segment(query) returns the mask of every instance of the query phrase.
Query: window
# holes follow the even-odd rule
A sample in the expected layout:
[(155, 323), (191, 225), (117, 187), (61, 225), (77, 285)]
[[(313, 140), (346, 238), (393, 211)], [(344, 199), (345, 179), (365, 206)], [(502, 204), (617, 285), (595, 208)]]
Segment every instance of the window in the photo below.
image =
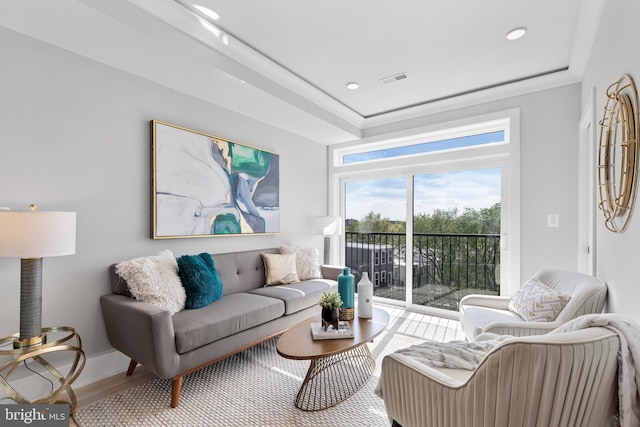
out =
[(355, 154), (345, 154), (343, 158), (343, 163), (346, 164), (388, 159), (394, 157), (408, 156), (436, 151), (441, 151), (494, 143), (504, 143), (504, 130), (491, 132), (482, 134), (476, 134), (459, 137), (412, 144), (398, 147), (392, 147)]
[(374, 250), (374, 265), (383, 265), (374, 274), (374, 297), (404, 302), (405, 306), (435, 311), (457, 311), (459, 299), (467, 293), (510, 294), (512, 290), (500, 286), (501, 283), (519, 283), (519, 177), (517, 168), (510, 165), (519, 165), (518, 110), (462, 120), (455, 126), (438, 125), (436, 130), (412, 136), (329, 148), (334, 164), (329, 167), (333, 184), (331, 198), (336, 210), (345, 220), (343, 253), (347, 265), (359, 262), (348, 248), (354, 245), (364, 245)]

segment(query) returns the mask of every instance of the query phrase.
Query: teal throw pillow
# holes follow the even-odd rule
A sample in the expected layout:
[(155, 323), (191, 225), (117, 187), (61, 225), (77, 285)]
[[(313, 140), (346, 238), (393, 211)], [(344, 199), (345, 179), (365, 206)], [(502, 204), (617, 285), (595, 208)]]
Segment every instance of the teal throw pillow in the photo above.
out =
[(178, 271), (181, 280), (186, 293), (186, 298), (185, 309), (195, 309), (204, 307), (221, 298), (222, 294), (222, 282), (216, 269), (214, 261), (212, 257), (209, 253), (202, 253), (198, 255), (184, 255), (177, 259)]

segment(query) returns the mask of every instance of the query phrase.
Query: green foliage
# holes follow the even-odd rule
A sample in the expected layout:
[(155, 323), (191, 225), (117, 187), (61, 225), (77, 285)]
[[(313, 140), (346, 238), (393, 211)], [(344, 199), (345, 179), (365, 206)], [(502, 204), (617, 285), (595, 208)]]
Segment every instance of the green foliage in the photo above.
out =
[(436, 210), (430, 214), (421, 213), (415, 216), (414, 221), (414, 233), (444, 233), (467, 234), (500, 234), (500, 203), (497, 203), (490, 207), (478, 210), (466, 208), (462, 214), (459, 214), (457, 207), (446, 210)]
[[(414, 241), (415, 253), (419, 263), (429, 274), (424, 281), (459, 288), (467, 288), (485, 289), (493, 292), (499, 289), (496, 276), (496, 267), (500, 264), (499, 237), (489, 237), (485, 240), (474, 236), (500, 234), (500, 202), (490, 207), (478, 210), (467, 208), (461, 215), (456, 208), (435, 211), (431, 214), (418, 214), (414, 219)], [(439, 233), (448, 235), (436, 237), (431, 235)]]
[(339, 309), (343, 303), (340, 296), (338, 292), (324, 292), (318, 302), (321, 307), (327, 309)]

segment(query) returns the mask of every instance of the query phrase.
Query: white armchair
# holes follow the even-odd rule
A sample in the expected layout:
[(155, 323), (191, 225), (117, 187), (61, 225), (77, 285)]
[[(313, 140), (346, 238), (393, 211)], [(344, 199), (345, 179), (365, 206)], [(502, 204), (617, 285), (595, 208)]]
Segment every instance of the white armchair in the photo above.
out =
[(487, 355), (474, 371), (430, 367), (407, 355), (396, 353), (388, 355), (383, 359), (379, 386), (390, 422), (403, 427), (474, 427), (517, 426), (521, 427), (558, 426), (602, 427), (611, 425), (613, 418), (618, 412), (617, 360), (620, 344), (619, 336), (609, 329), (594, 327), (570, 332), (546, 335), (513, 338), (499, 346)]
[(571, 296), (570, 300), (553, 321), (545, 322), (528, 322), (508, 309), (510, 297), (479, 295), (467, 295), (461, 299), (459, 308), (461, 328), (468, 339), (473, 340), (481, 333), (489, 332), (501, 335), (521, 336), (546, 334), (560, 325), (581, 315), (602, 312), (607, 296), (607, 287), (604, 281), (588, 275), (576, 272), (553, 269), (547, 269), (537, 273), (534, 278), (553, 289)]

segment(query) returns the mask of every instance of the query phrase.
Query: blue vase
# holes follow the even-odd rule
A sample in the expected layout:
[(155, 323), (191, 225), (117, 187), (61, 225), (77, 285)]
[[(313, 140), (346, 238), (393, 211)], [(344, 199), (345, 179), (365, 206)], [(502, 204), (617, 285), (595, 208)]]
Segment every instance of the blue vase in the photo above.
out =
[(338, 277), (338, 292), (343, 302), (341, 309), (354, 309), (355, 287), (354, 276), (350, 272), (350, 268), (345, 267), (342, 274)]

